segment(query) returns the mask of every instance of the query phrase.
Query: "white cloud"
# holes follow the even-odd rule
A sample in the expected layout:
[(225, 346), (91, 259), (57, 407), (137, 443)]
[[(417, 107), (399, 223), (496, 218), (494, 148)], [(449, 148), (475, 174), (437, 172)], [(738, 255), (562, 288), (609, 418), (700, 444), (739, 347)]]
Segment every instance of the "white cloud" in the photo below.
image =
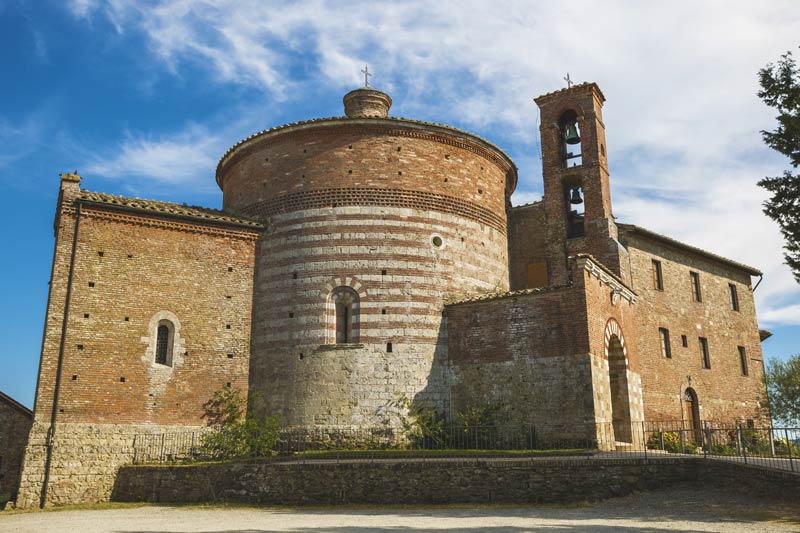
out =
[(800, 325), (800, 304), (794, 304), (782, 307), (774, 308), (767, 308), (766, 312), (762, 312), (760, 318), (761, 322), (765, 324), (784, 325)]
[[(72, 0), (71, 11), (76, 17), (107, 16), (120, 32), (142, 32), (153, 56), (177, 76), (189, 65), (206, 70), (213, 80), (264, 90), (267, 99), (300, 102), (324, 86), (332, 100), (360, 82), (359, 69), (368, 62), (375, 75), (371, 82), (394, 95), (396, 114), (449, 123), (472, 130), (509, 151), (522, 169), (515, 204), (536, 199), (541, 188), (536, 140), (537, 112), (532, 97), (561, 87), (567, 70), (575, 81), (597, 80), (609, 101), (604, 112), (616, 213), (625, 221), (641, 225), (763, 269), (766, 279), (756, 294), (764, 323), (800, 323), (800, 293), (783, 262), (778, 228), (760, 213), (764, 193), (753, 185), (761, 176), (777, 174), (786, 163), (771, 155), (760, 140), (759, 130), (773, 127), (773, 113), (758, 100), (756, 71), (799, 43), (800, 3), (794, 0), (764, 2), (711, 0), (659, 3), (628, 0), (599, 3), (588, 0), (548, 3), (459, 1), (384, 3), (371, 1), (339, 2), (266, 2), (259, 0), (188, 1)], [(188, 182), (193, 175), (213, 169), (216, 159), (233, 139), (200, 129), (168, 137), (128, 137), (117, 155), (95, 164), (95, 169), (113, 177), (130, 171), (162, 181)]]
[(137, 183), (163, 184), (169, 186), (184, 186), (189, 185), (193, 187), (212, 186), (214, 182), (213, 175), (209, 175), (209, 170), (215, 168), (218, 156), (223, 152), (227, 141), (203, 127), (189, 124), (184, 130), (174, 134), (152, 138), (138, 134), (128, 133), (125, 139), (113, 150), (113, 154), (106, 157), (98, 156), (91, 158), (85, 170), (88, 175), (94, 174), (112, 179), (129, 178), (137, 178)]
[(100, 0), (72, 0), (66, 4), (69, 10), (75, 17), (82, 18), (88, 17), (91, 12), (96, 10), (100, 5)]
[(20, 121), (11, 122), (0, 115), (0, 169), (9, 166), (13, 163), (30, 155), (38, 148), (45, 133), (49, 111), (46, 103), (42, 108), (30, 114)]

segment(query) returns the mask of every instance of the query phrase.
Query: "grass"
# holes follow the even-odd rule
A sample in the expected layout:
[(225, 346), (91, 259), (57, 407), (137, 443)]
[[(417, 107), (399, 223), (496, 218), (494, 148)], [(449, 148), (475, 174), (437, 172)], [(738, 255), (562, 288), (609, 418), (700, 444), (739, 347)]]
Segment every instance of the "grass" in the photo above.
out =
[(437, 458), (481, 458), (548, 457), (571, 456), (582, 456), (594, 453), (598, 450), (578, 448), (565, 448), (561, 449), (533, 450), (479, 450), (441, 449), (437, 450), (409, 449), (384, 449), (374, 450), (352, 449), (326, 450), (309, 450), (291, 455), (278, 455), (270, 457), (252, 457), (246, 456), (222, 459), (211, 459), (176, 461), (167, 461), (160, 463), (141, 463), (140, 466), (179, 466), (221, 464), (236, 462), (249, 462), (274, 461), (278, 462), (299, 461), (307, 459), (314, 460), (357, 459), (414, 459)]

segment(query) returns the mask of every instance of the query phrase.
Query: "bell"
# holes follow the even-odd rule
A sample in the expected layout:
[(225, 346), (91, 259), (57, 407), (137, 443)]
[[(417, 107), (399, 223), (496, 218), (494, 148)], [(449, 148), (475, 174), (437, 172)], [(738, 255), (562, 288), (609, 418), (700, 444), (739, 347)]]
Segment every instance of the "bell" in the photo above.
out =
[(575, 205), (583, 203), (583, 201), (581, 197), (580, 192), (578, 188), (573, 188), (571, 192), (570, 203), (571, 204)]
[(568, 124), (565, 138), (565, 142), (572, 145), (580, 143), (580, 137), (578, 133), (576, 123)]

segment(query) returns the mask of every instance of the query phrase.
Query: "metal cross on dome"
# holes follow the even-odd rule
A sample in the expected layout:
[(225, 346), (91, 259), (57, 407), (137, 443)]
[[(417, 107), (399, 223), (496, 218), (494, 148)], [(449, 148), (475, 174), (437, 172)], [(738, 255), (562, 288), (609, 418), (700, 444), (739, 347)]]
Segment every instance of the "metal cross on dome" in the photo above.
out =
[(570, 88), (573, 84), (572, 79), (571, 81), (570, 77), (568, 72), (565, 78), (563, 78), (567, 83), (567, 87)]
[(368, 65), (365, 65), (365, 68), (361, 70), (365, 77), (365, 87), (369, 87), (368, 78), (369, 77), (373, 75), (368, 70)]

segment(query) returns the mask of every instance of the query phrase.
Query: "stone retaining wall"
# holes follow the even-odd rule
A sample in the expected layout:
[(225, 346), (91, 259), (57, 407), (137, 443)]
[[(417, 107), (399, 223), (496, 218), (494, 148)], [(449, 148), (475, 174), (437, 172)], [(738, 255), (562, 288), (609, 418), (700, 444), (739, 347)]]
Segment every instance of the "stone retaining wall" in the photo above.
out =
[(112, 496), (113, 501), (137, 501), (167, 503), (229, 502), (292, 505), (363, 504), (525, 503), (558, 503), (601, 499), (628, 494), (637, 490), (650, 490), (690, 481), (698, 487), (741, 488), (751, 494), (767, 494), (773, 497), (793, 497), (799, 501), (800, 476), (786, 472), (768, 471), (720, 461), (689, 458), (656, 460), (634, 459), (627, 460), (585, 459), (558, 460), (522, 459), (496, 460), (435, 460), (329, 463), (263, 463), (256, 462), (182, 466), (128, 466), (120, 469)]
[[(198, 432), (205, 430), (206, 426), (173, 426), (114, 424), (70, 424), (58, 424), (53, 440), (53, 452), (46, 501), (46, 506), (60, 506), (108, 501), (114, 485), (118, 467), (133, 462), (137, 436), (188, 433), (193, 431)], [(25, 453), (24, 464), (16, 507), (29, 509), (39, 506), (44, 478), (47, 448), (47, 424), (34, 423)]]

